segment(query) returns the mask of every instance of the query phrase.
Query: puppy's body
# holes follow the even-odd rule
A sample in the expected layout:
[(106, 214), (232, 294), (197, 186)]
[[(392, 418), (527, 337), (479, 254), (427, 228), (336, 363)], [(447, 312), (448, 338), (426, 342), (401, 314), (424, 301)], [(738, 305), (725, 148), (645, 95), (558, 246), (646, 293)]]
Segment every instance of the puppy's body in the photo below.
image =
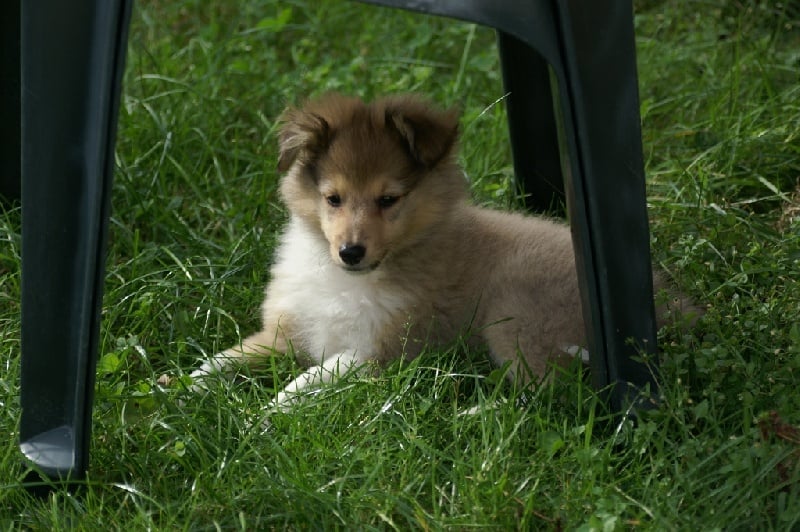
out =
[(281, 194), (291, 218), (280, 242), (262, 310), (263, 330), (204, 364), (192, 377), (199, 378), (213, 370), (225, 369), (234, 358), (255, 364), (263, 355), (291, 351), (304, 358), (311, 368), (291, 383), (277, 399), (278, 404), (288, 402), (293, 394), (308, 385), (328, 380), (339, 372), (369, 361), (385, 363), (402, 356), (413, 359), (425, 345), (449, 344), (460, 334), (468, 334), (471, 342), (485, 342), (496, 364), (511, 362), (510, 376), (525, 379), (544, 374), (548, 360), (563, 353), (564, 347), (586, 345), (570, 233), (565, 225), (549, 220), (490, 210), (470, 205), (466, 180), (454, 157), (458, 122), (454, 112), (437, 110), (415, 97), (391, 97), (368, 104), (334, 94), (285, 113), (281, 132), (279, 169), (287, 171), (281, 183)]
[(387, 362), (400, 356), (415, 357), (424, 345), (449, 343), (461, 333), (471, 329), (475, 338), (485, 338), (497, 363), (516, 359), (518, 345), (532, 369), (541, 375), (548, 355), (557, 353), (562, 345), (583, 345), (583, 329), (569, 233), (565, 227), (547, 221), (480, 209), (467, 204), (466, 198), (454, 206), (426, 239), (367, 273), (350, 273), (329, 259), (327, 240), (320, 239), (303, 219), (291, 219), (278, 250), (262, 312), (268, 333), (289, 339), (295, 351), (307, 355), (311, 362), (320, 363), (326, 354), (354, 350), (365, 359)]

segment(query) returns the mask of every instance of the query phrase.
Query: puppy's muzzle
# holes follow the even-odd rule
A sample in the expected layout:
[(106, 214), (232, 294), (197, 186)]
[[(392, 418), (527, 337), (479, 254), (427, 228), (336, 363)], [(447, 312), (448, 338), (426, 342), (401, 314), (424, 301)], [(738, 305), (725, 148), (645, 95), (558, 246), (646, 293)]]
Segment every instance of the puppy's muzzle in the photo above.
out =
[(354, 266), (360, 263), (366, 254), (366, 249), (364, 246), (356, 244), (350, 245), (350, 244), (342, 245), (339, 250), (339, 256), (344, 263), (349, 266)]

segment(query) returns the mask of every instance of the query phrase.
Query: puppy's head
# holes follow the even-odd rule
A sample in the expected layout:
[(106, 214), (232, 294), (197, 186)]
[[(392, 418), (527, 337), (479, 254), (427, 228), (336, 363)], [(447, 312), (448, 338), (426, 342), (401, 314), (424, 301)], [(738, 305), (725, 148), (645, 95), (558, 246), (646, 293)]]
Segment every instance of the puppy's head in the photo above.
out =
[(279, 170), (287, 173), (282, 181), (281, 193), (292, 214), (303, 218), (322, 233), (328, 242), (332, 261), (349, 271), (364, 272), (373, 270), (395, 253), (408, 253), (423, 240), (427, 231), (446, 214), (451, 205), (466, 198), (466, 181), (455, 163), (453, 153), (458, 135), (458, 114), (453, 110), (440, 110), (417, 96), (391, 96), (367, 104), (355, 98), (332, 94), (309, 102), (301, 108), (290, 108), (281, 116)]

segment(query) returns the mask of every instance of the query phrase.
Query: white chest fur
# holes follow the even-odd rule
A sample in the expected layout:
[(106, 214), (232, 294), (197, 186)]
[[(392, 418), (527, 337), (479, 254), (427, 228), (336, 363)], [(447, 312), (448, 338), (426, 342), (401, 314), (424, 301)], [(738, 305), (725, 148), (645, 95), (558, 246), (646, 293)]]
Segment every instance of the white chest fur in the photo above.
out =
[(353, 351), (363, 360), (377, 356), (375, 352), (390, 325), (407, 317), (411, 305), (412, 295), (406, 288), (386, 279), (380, 269), (367, 273), (350, 273), (333, 263), (325, 239), (315, 233), (300, 220), (292, 219), (281, 240), (272, 274), (267, 303), (271, 312), (278, 313), (291, 321), (295, 348), (305, 352), (319, 365), (326, 357), (344, 351)]

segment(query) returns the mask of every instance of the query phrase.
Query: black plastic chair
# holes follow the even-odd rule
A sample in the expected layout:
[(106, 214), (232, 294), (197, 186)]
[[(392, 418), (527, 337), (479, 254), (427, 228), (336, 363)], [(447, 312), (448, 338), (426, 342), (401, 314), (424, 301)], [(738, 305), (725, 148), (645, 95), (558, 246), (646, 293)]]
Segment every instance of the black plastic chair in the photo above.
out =
[[(615, 411), (629, 407), (642, 387), (656, 388), (649, 369), (632, 358), (643, 352), (655, 354), (655, 330), (631, 1), (620, 0), (366, 0), (370, 3), (462, 19), (497, 29), (516, 173), (540, 208), (550, 206), (564, 183), (576, 254), (594, 383), (599, 387), (614, 384), (610, 404)], [(92, 402), (117, 111), (131, 0), (33, 0), (22, 3), (21, 26), (23, 270), (22, 275), (22, 412), (19, 445), (29, 461), (53, 478), (80, 478), (87, 468)]]

